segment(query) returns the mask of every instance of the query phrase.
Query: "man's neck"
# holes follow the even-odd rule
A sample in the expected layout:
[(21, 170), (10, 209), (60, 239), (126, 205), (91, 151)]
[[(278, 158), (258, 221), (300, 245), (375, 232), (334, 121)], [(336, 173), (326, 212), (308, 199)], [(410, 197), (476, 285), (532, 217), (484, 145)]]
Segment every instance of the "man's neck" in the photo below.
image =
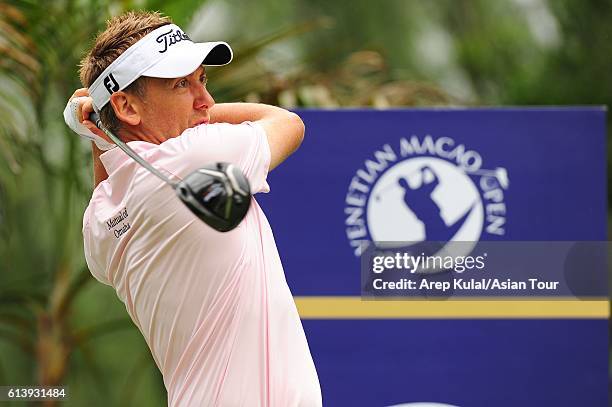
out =
[(92, 141), (92, 155), (93, 161), (94, 183), (94, 189), (97, 187), (99, 183), (107, 179), (108, 175), (105, 168), (102, 163), (99, 157), (103, 152)]

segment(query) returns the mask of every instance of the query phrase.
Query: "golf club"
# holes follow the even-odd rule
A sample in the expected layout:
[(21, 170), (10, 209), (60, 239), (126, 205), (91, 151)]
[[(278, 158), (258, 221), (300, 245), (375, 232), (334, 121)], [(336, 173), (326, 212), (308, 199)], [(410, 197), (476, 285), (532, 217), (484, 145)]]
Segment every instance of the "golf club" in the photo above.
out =
[(97, 112), (89, 114), (89, 119), (129, 156), (142, 166), (173, 188), (181, 201), (199, 218), (214, 229), (220, 232), (226, 232), (236, 228), (246, 215), (251, 202), (250, 185), (245, 175), (233, 164), (220, 162), (204, 166), (189, 174), (179, 182), (173, 181), (167, 177), (147, 162), (111, 132), (104, 127)]

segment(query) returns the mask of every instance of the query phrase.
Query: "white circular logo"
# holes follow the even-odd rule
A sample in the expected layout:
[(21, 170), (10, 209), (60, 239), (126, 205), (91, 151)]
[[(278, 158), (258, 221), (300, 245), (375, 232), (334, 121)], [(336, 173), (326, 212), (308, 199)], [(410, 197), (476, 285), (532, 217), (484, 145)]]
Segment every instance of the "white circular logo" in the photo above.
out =
[(386, 171), (376, 182), (369, 196), (367, 207), (367, 225), (372, 240), (386, 242), (454, 241), (478, 241), (481, 235), (484, 217), (482, 201), (478, 190), (470, 178), (459, 168), (439, 158), (423, 157), (404, 160)]
[(403, 247), (407, 244), (427, 241), (432, 242), (473, 242), (472, 246), (462, 245), (468, 252), (455, 255), (467, 255), (483, 235), (501, 236), (505, 234), (506, 214), (505, 193), (509, 186), (509, 178), (505, 168), (485, 169), (481, 168), (483, 161), (481, 154), (448, 137), (435, 138), (428, 134), (424, 137), (400, 138), (398, 146), (384, 145), (365, 161), (363, 167), (358, 169), (351, 180), (345, 200), (345, 222), (347, 238), (356, 256), (360, 256), (371, 242), (384, 243), (384, 247)]

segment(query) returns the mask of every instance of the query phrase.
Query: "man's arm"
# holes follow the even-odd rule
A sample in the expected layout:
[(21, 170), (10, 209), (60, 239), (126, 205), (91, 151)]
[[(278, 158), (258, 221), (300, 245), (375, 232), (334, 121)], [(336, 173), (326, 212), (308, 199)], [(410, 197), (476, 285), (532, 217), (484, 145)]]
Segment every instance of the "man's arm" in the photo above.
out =
[(271, 154), (271, 160), (269, 172), (281, 163), (299, 147), (303, 139), (305, 127), (300, 117), (294, 113), (278, 107), (269, 105), (252, 103), (224, 103), (222, 104), (216, 104), (210, 109), (211, 119), (211, 123), (218, 122), (237, 124), (247, 121), (255, 122), (261, 125), (265, 130)]

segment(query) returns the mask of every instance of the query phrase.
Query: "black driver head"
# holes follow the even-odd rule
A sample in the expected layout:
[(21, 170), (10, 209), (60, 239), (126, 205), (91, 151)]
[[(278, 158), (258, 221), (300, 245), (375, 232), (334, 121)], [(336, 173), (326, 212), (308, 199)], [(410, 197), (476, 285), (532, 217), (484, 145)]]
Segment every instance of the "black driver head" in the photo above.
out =
[(224, 232), (234, 229), (245, 217), (251, 202), (250, 185), (245, 175), (234, 165), (227, 163), (220, 162), (205, 166), (191, 173), (176, 185), (175, 189), (178, 196), (195, 215), (217, 231)]

